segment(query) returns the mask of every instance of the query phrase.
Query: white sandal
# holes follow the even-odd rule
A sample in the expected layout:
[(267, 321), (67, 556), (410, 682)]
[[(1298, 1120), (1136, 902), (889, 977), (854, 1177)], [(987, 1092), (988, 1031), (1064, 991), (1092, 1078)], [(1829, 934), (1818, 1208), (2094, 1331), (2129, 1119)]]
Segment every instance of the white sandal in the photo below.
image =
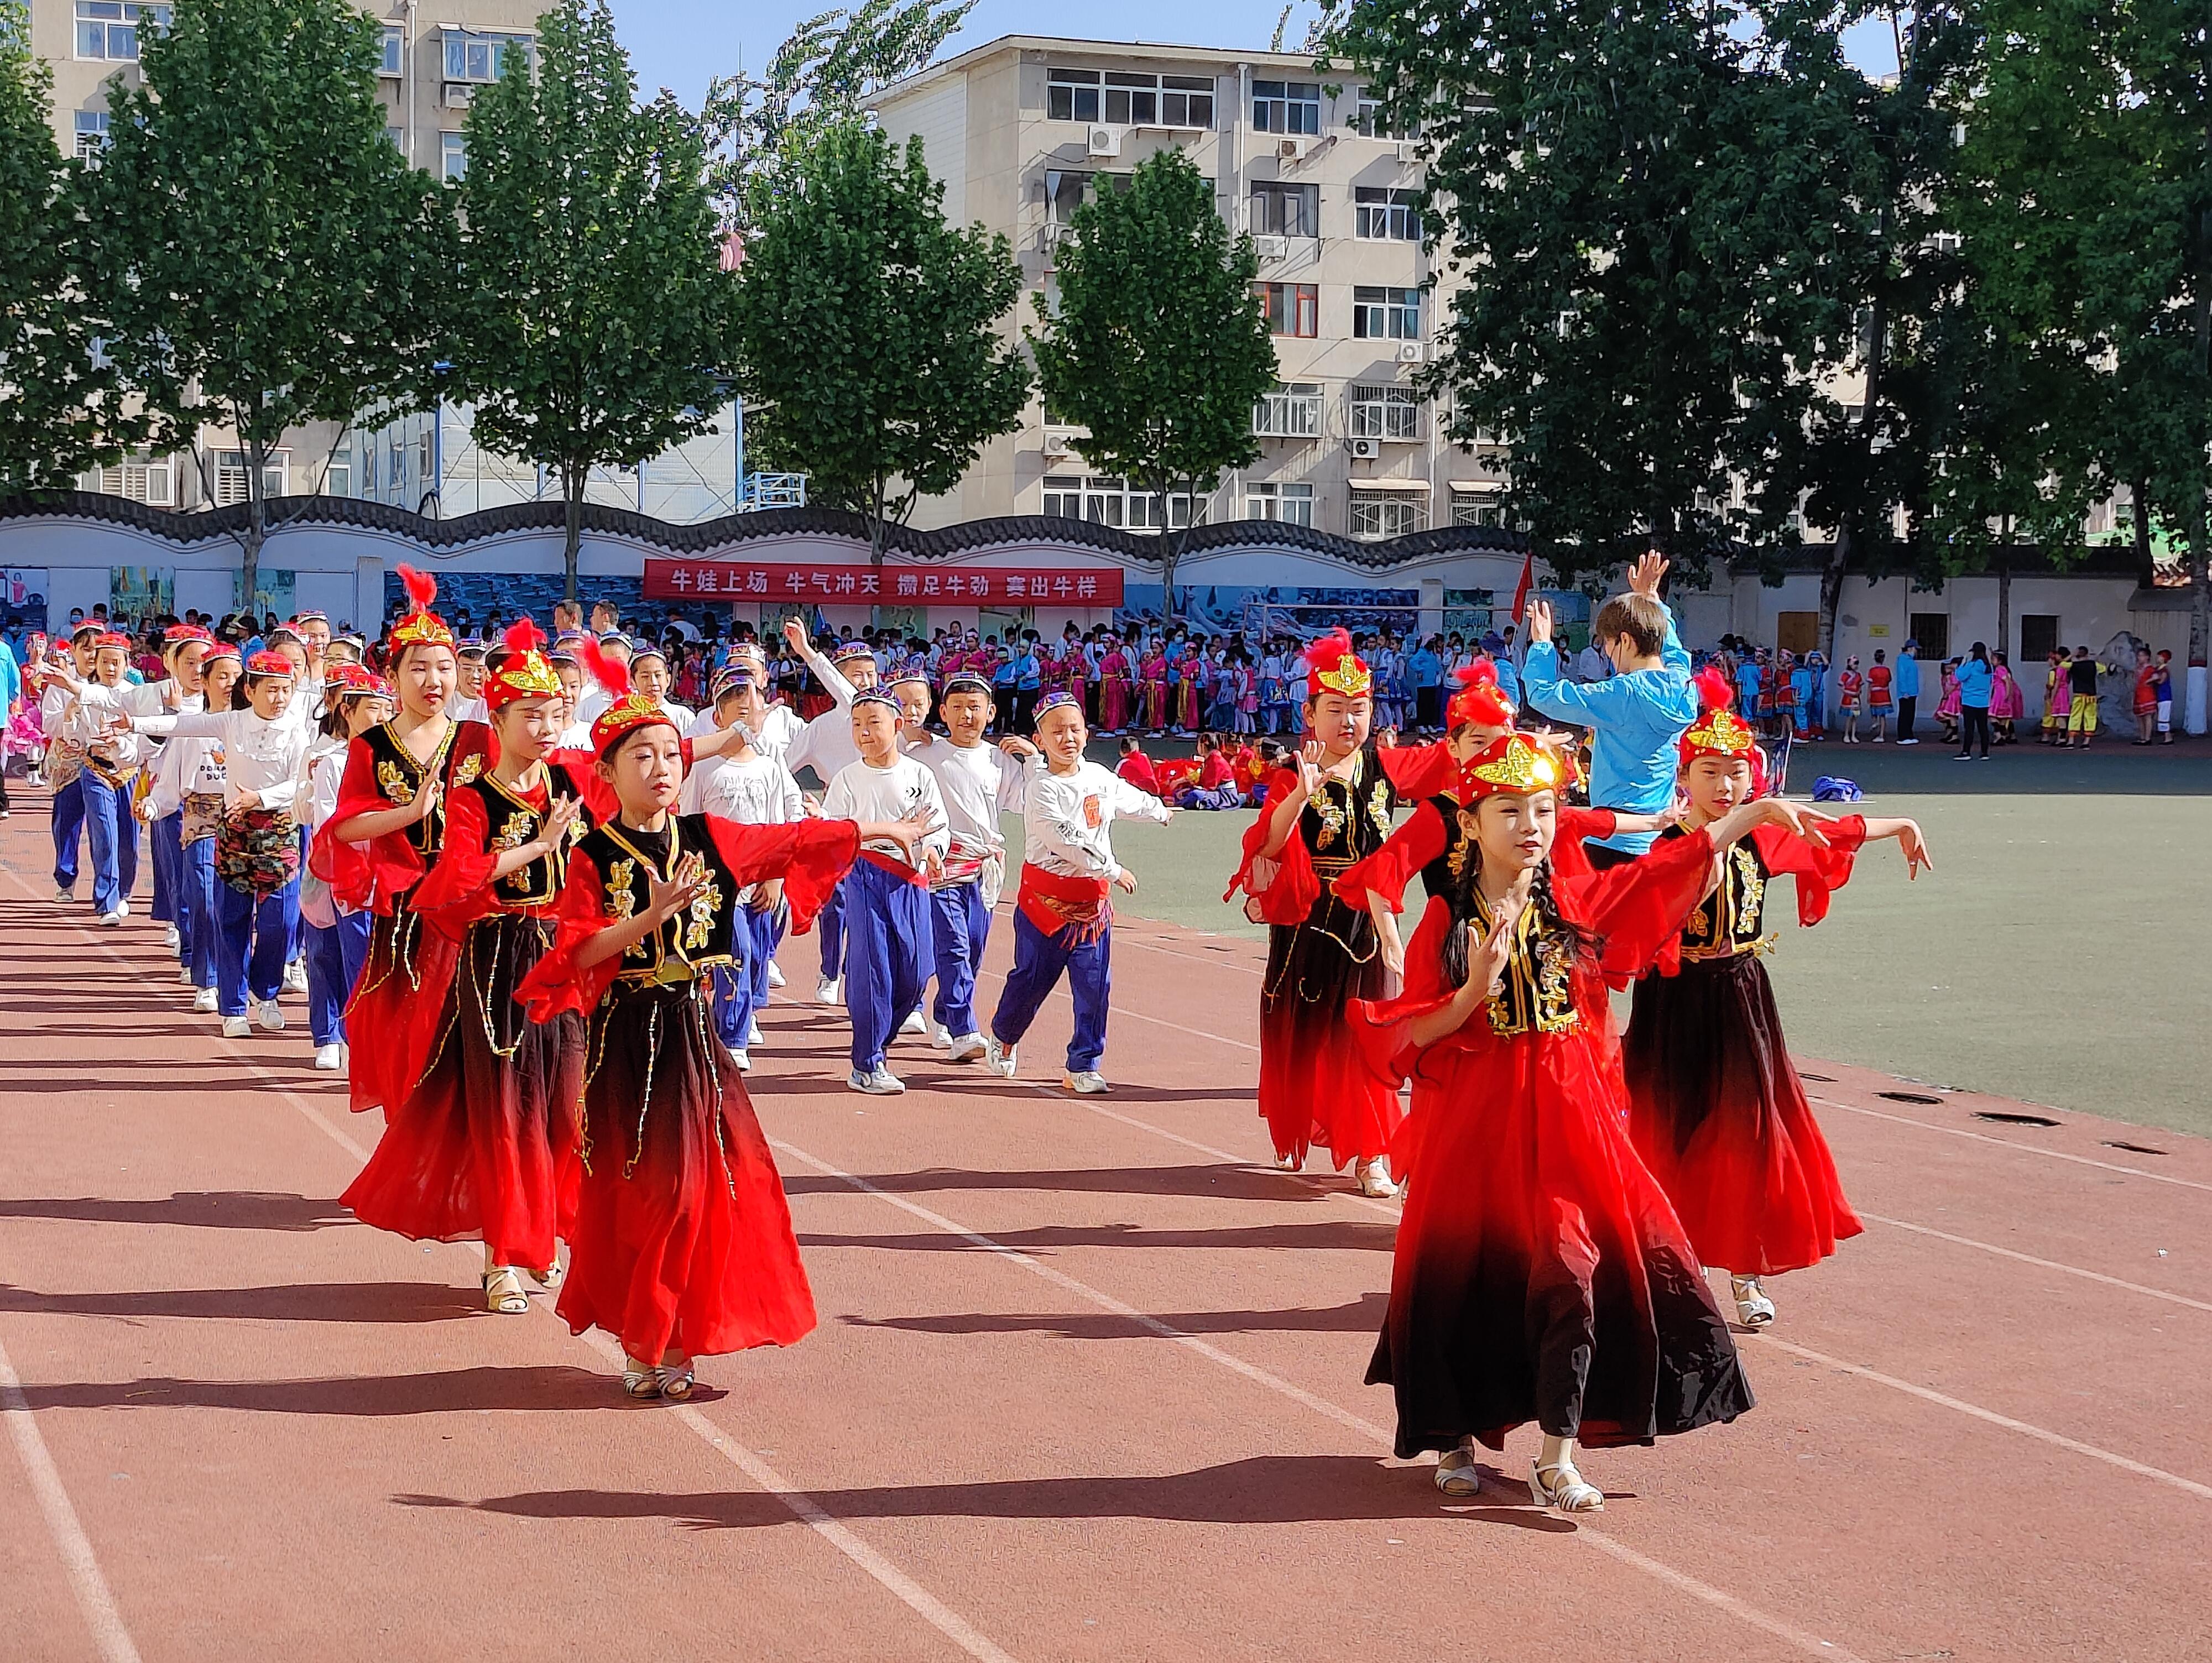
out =
[(1482, 1481), (1474, 1454), (1471, 1449), (1463, 1447), (1447, 1451), (1439, 1460), (1434, 1474), (1436, 1488), (1447, 1496), (1464, 1497), (1480, 1494)]
[(681, 1364), (658, 1366), (653, 1370), (659, 1394), (666, 1399), (680, 1402), (689, 1398), (695, 1386), (694, 1363), (688, 1360)]
[(1362, 1194), (1371, 1199), (1395, 1199), (1400, 1194), (1400, 1186), (1393, 1180), (1386, 1156), (1378, 1156), (1370, 1160), (1356, 1162), (1354, 1171)]
[(529, 1310), (528, 1300), (517, 1272), (513, 1266), (500, 1266), (484, 1273), (483, 1278), (488, 1308), (494, 1313), (509, 1314), (525, 1314)]
[(640, 1363), (626, 1356), (623, 1380), (625, 1393), (633, 1399), (644, 1399), (656, 1398), (661, 1393), (659, 1372), (653, 1366)]
[(533, 1270), (531, 1273), (532, 1278), (541, 1287), (549, 1291), (556, 1290), (562, 1284), (565, 1277), (565, 1269), (556, 1256), (549, 1265), (542, 1270)]
[[(1542, 1506), (1569, 1514), (1604, 1511), (1605, 1499), (1602, 1491), (1585, 1481), (1571, 1461), (1547, 1466), (1531, 1463), (1531, 1488), (1534, 1499)], [(1555, 1474), (1554, 1482), (1547, 1482), (1545, 1473)]]
[(1736, 1305), (1740, 1321), (1747, 1327), (1760, 1328), (1771, 1324), (1776, 1317), (1776, 1308), (1771, 1300), (1765, 1295), (1758, 1275), (1741, 1277), (1731, 1275), (1731, 1289)]

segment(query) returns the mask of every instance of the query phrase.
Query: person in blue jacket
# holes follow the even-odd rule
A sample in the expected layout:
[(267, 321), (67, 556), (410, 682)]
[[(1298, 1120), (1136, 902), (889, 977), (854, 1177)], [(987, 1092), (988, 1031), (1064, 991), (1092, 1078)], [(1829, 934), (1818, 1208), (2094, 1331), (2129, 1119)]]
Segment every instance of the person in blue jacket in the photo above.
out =
[[(1528, 706), (1548, 716), (1591, 730), (1591, 804), (1638, 815), (1662, 812), (1674, 802), (1678, 764), (1676, 742), (1701, 713), (1700, 700), (1690, 680), (1691, 659), (1678, 637), (1670, 611), (1657, 597), (1668, 562), (1654, 550), (1640, 557), (1629, 572), (1629, 592), (1607, 599), (1593, 622), (1593, 637), (1615, 669), (1613, 676), (1581, 685), (1569, 680), (1552, 637), (1553, 620), (1548, 603), (1532, 599), (1522, 683)], [(1620, 832), (1587, 845), (1594, 865), (1614, 865), (1647, 852), (1653, 832)]]
[(1993, 673), (1985, 643), (1976, 641), (1968, 656), (1959, 664), (1955, 675), (1960, 698), (1961, 722), (1960, 745), (1955, 759), (1967, 761), (1978, 737), (1980, 758), (1988, 759), (1991, 737), (1990, 713)]
[(1917, 654), (1919, 646), (1917, 639), (1908, 639), (1899, 653), (1895, 665), (1894, 689), (1898, 703), (1899, 729), (1898, 745), (1912, 745), (1919, 743), (1914, 733), (1917, 703), (1920, 690), (1920, 671)]

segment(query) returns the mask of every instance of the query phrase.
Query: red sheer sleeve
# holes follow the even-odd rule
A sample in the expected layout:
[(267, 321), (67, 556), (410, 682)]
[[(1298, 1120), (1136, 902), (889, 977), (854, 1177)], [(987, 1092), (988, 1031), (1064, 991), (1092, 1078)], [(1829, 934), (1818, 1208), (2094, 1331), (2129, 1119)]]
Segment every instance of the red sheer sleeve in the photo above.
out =
[(544, 756), (547, 764), (563, 768), (594, 825), (605, 825), (619, 813), (619, 802), (610, 783), (597, 772), (595, 756), (586, 750), (573, 749), (550, 751)]
[(1443, 790), (1455, 771), (1445, 743), (1439, 741), (1417, 746), (1377, 747), (1376, 752), (1384, 773), (1400, 798), (1409, 799), (1429, 797)]
[(542, 1023), (568, 1011), (587, 1015), (600, 1004), (619, 973), (622, 955), (615, 954), (589, 967), (579, 967), (576, 956), (583, 944), (607, 926), (601, 878), (589, 856), (576, 851), (570, 855), (556, 913), (556, 939), (553, 946), (515, 986), (515, 998), (526, 1007), (532, 1020)]
[(464, 789), (447, 798), (446, 829), (441, 853), (410, 901), (410, 908), (445, 933), (458, 939), (470, 924), (497, 910), (489, 887), (500, 855), (488, 847), (491, 828), (476, 792)]
[(1446, 982), (1442, 960), (1446, 935), (1455, 926), (1447, 906), (1428, 907), (1407, 949), (1404, 990), (1395, 998), (1379, 1001), (1355, 999), (1347, 1006), (1352, 1037), (1370, 1070), (1394, 1083), (1412, 1074), (1420, 1049), (1412, 1040), (1409, 1029), (1413, 1019), (1433, 1011), (1450, 999), (1457, 991)]
[(1297, 774), (1281, 769), (1272, 778), (1267, 798), (1254, 823), (1247, 828), (1243, 839), (1243, 860), (1223, 897), (1225, 902), (1243, 888), (1251, 898), (1245, 913), (1253, 921), (1292, 927), (1305, 921), (1322, 891), (1302, 835), (1295, 825), (1275, 860), (1279, 867), (1272, 881), (1258, 890), (1250, 888), (1251, 870), (1268, 841), (1268, 829), (1276, 807), (1297, 788)]
[(1381, 898), (1394, 914), (1403, 911), (1403, 895), (1413, 876), (1445, 853), (1448, 832), (1441, 812), (1433, 801), (1425, 801), (1405, 822), (1395, 829), (1377, 851), (1359, 861), (1335, 880), (1333, 892), (1346, 905), (1364, 912), (1372, 898)]
[(1677, 942), (1681, 927), (1709, 886), (1714, 846), (1710, 834), (1701, 828), (1685, 835), (1660, 840), (1649, 853), (1635, 860), (1571, 880), (1554, 871), (1554, 895), (1565, 915), (1603, 938), (1602, 970), (1607, 979), (1616, 982), (1639, 975), (1656, 964), (1663, 950)]
[(337, 902), (351, 910), (368, 909), (388, 916), (394, 909), (394, 899), (422, 878), (425, 868), (420, 856), (399, 831), (362, 843), (342, 842), (333, 835), (335, 828), (362, 814), (383, 812), (395, 806), (385, 798), (377, 781), (374, 756), (364, 739), (350, 741), (336, 805), (311, 843), (309, 867), (313, 875), (329, 884)]
[(858, 824), (849, 820), (809, 820), (778, 825), (749, 825), (708, 815), (706, 822), (717, 848), (741, 886), (781, 877), (794, 934), (804, 934), (835, 887), (859, 856)]
[(1584, 846), (1587, 839), (1611, 837), (1617, 828), (1618, 815), (1612, 810), (1578, 807), (1562, 804), (1559, 808), (1555, 836), (1552, 856), (1555, 877), (1561, 879), (1584, 879), (1595, 871)]
[(1800, 926), (1809, 927), (1820, 922), (1827, 914), (1832, 892), (1850, 881), (1856, 854), (1865, 841), (1866, 823), (1863, 816), (1844, 816), (1824, 829), (1829, 847), (1820, 848), (1784, 826), (1760, 826), (1751, 834), (1771, 873), (1790, 873), (1795, 879)]

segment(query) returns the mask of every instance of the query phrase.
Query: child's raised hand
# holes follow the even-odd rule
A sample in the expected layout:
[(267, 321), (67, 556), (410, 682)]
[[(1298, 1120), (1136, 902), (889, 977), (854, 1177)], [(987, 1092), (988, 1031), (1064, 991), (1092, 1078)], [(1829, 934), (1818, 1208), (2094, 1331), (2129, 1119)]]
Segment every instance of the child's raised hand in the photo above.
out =
[(1121, 889), (1125, 894), (1136, 894), (1138, 885), (1135, 875), (1125, 867), (1120, 867), (1112, 881), (1115, 888)]
[(421, 785), (409, 804), (413, 821), (419, 822), (427, 819), (436, 809), (442, 790), (442, 782), (437, 774), (434, 772), (426, 774)]
[(550, 852), (560, 848), (581, 807), (580, 799), (564, 797), (556, 798), (542, 826), (538, 841)]
[(1778, 798), (1762, 798), (1760, 805), (1768, 822), (1783, 826), (1819, 847), (1829, 847), (1824, 828), (1833, 822), (1834, 817), (1807, 805), (1790, 803)]
[(1632, 566), (1627, 577), (1628, 586), (1632, 592), (1656, 599), (1669, 563), (1661, 552), (1655, 549), (1644, 552)]
[(1906, 818), (1901, 823), (1898, 835), (1901, 848), (1908, 865), (1908, 881), (1915, 880), (1921, 867), (1933, 870), (1932, 858), (1921, 829), (1914, 821)]
[(647, 871), (649, 895), (647, 914), (657, 926), (690, 905), (705, 883), (706, 871), (703, 859), (696, 853), (684, 857), (668, 880), (664, 883)]
[(1549, 644), (1553, 639), (1553, 615), (1549, 603), (1540, 598), (1532, 597), (1528, 604), (1526, 624), (1526, 638), (1530, 644)]
[(1510, 950), (1513, 928), (1518, 919), (1517, 909), (1502, 906), (1497, 921), (1486, 933), (1479, 920), (1469, 920), (1465, 926), (1468, 934), (1468, 987), (1480, 987), (1487, 997), (1499, 992)]

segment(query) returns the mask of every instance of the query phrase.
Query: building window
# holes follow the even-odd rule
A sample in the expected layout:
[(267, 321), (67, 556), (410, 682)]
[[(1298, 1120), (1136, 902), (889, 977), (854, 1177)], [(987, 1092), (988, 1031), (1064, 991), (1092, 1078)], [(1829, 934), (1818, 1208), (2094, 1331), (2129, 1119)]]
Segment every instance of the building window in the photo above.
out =
[(166, 5), (144, 5), (114, 0), (76, 0), (76, 57), (80, 59), (106, 61), (136, 61), (140, 58), (141, 32), (165, 33), (170, 24), (172, 7)]
[(1364, 137), (1392, 140), (1402, 140), (1418, 136), (1418, 128), (1409, 128), (1395, 121), (1385, 112), (1382, 101), (1372, 94), (1371, 89), (1362, 88), (1358, 96), (1354, 122), (1355, 128)]
[(379, 70), (380, 76), (397, 77), (402, 74), (404, 39), (404, 26), (387, 23), (381, 27), (381, 58)]
[(1315, 185), (1263, 182), (1252, 185), (1250, 200), (1250, 230), (1255, 234), (1311, 238), (1318, 237), (1318, 188)]
[(1411, 441), (1419, 440), (1419, 402), (1410, 389), (1387, 385), (1354, 385), (1351, 390), (1349, 433), (1354, 438)]
[(1318, 83), (1255, 80), (1254, 84), (1253, 126), (1261, 132), (1316, 135), (1320, 130), (1320, 88)]
[(362, 476), (361, 483), (362, 493), (364, 497), (375, 498), (379, 489), (378, 476), (378, 454), (374, 443), (365, 437), (362, 446)]
[[(220, 507), (247, 501), (250, 474), (246, 455), (239, 452), (217, 452), (214, 473), (215, 502)], [(284, 495), (288, 490), (289, 451), (270, 452), (262, 469), (262, 494), (264, 499)]]
[(1425, 528), (1425, 505), (1416, 494), (1361, 491), (1355, 486), (1351, 495), (1349, 531), (1354, 539), (1376, 540), (1407, 536)]
[(105, 111), (81, 111), (74, 112), (75, 155), (78, 160), (96, 162), (100, 152), (105, 149), (109, 141), (111, 120), (110, 113)]
[(1100, 76), (1098, 71), (1054, 68), (1048, 71), (1048, 118), (1092, 122), (1099, 119), (1101, 109)]
[(1253, 432), (1257, 436), (1301, 439), (1316, 439), (1322, 434), (1322, 407), (1320, 384), (1310, 382), (1283, 384), (1255, 403)]
[(1355, 187), (1355, 236), (1360, 239), (1419, 241), (1422, 237), (1418, 191), (1374, 187)]
[(1422, 338), (1420, 323), (1420, 292), (1416, 288), (1358, 286), (1354, 288), (1353, 337), (1417, 341)]
[(1502, 527), (1504, 524), (1503, 509), (1495, 494), (1455, 490), (1452, 498), (1452, 524), (1461, 526)]
[(387, 480), (388, 486), (397, 498), (404, 495), (406, 479), (405, 466), (406, 450), (403, 435), (396, 432), (390, 438)]
[(459, 132), (441, 132), (441, 177), (447, 181), (461, 179), (466, 176), (466, 134)]
[(334, 497), (350, 497), (352, 494), (352, 441), (349, 439), (341, 442), (332, 453), (325, 471), (322, 494)]
[(1950, 655), (1949, 637), (1949, 614), (1914, 613), (1910, 615), (1908, 638), (1918, 643), (1915, 656), (1923, 663), (1940, 664)]
[(1055, 475), (1044, 479), (1044, 511), (1048, 516), (1077, 519), (1143, 532), (1182, 528), (1191, 524), (1191, 502), (1188, 495), (1171, 498), (1166, 517), (1162, 516), (1159, 496), (1120, 478), (1083, 478)]
[(2020, 619), (2020, 656), (2024, 675), (2045, 660), (2049, 653), (2059, 648), (2061, 639), (2061, 617), (2057, 615), (2023, 614)]
[(1063, 225), (1071, 223), (1075, 209), (1085, 200), (1091, 176), (1087, 172), (1048, 169), (1044, 175), (1045, 216), (1048, 222)]
[(398, 125), (388, 125), (385, 130), (387, 139), (396, 149), (404, 152), (406, 148), (404, 128)]
[(444, 79), (448, 82), (488, 83), (499, 80), (509, 55), (517, 56), (526, 70), (529, 65), (530, 38), (473, 33), (449, 29), (444, 32)]
[(1272, 282), (1255, 285), (1272, 334), (1311, 338), (1317, 335), (1317, 285)]
[(84, 476), (82, 483), (88, 490), (124, 498), (149, 506), (173, 507), (175, 503), (173, 468), (171, 461), (166, 460), (126, 460), (120, 464), (92, 470)]
[[(1213, 82), (1208, 78), (1110, 71), (1103, 73), (1103, 115), (1107, 124), (1192, 129), (1207, 129), (1212, 125)], [(1065, 88), (1070, 110), (1081, 108), (1081, 88), (1072, 84)], [(1054, 103), (1060, 88), (1054, 88)]]
[(1314, 523), (1315, 488), (1310, 484), (1278, 484), (1271, 483), (1254, 483), (1248, 485), (1246, 516), (1249, 519), (1278, 521), (1310, 527)]

